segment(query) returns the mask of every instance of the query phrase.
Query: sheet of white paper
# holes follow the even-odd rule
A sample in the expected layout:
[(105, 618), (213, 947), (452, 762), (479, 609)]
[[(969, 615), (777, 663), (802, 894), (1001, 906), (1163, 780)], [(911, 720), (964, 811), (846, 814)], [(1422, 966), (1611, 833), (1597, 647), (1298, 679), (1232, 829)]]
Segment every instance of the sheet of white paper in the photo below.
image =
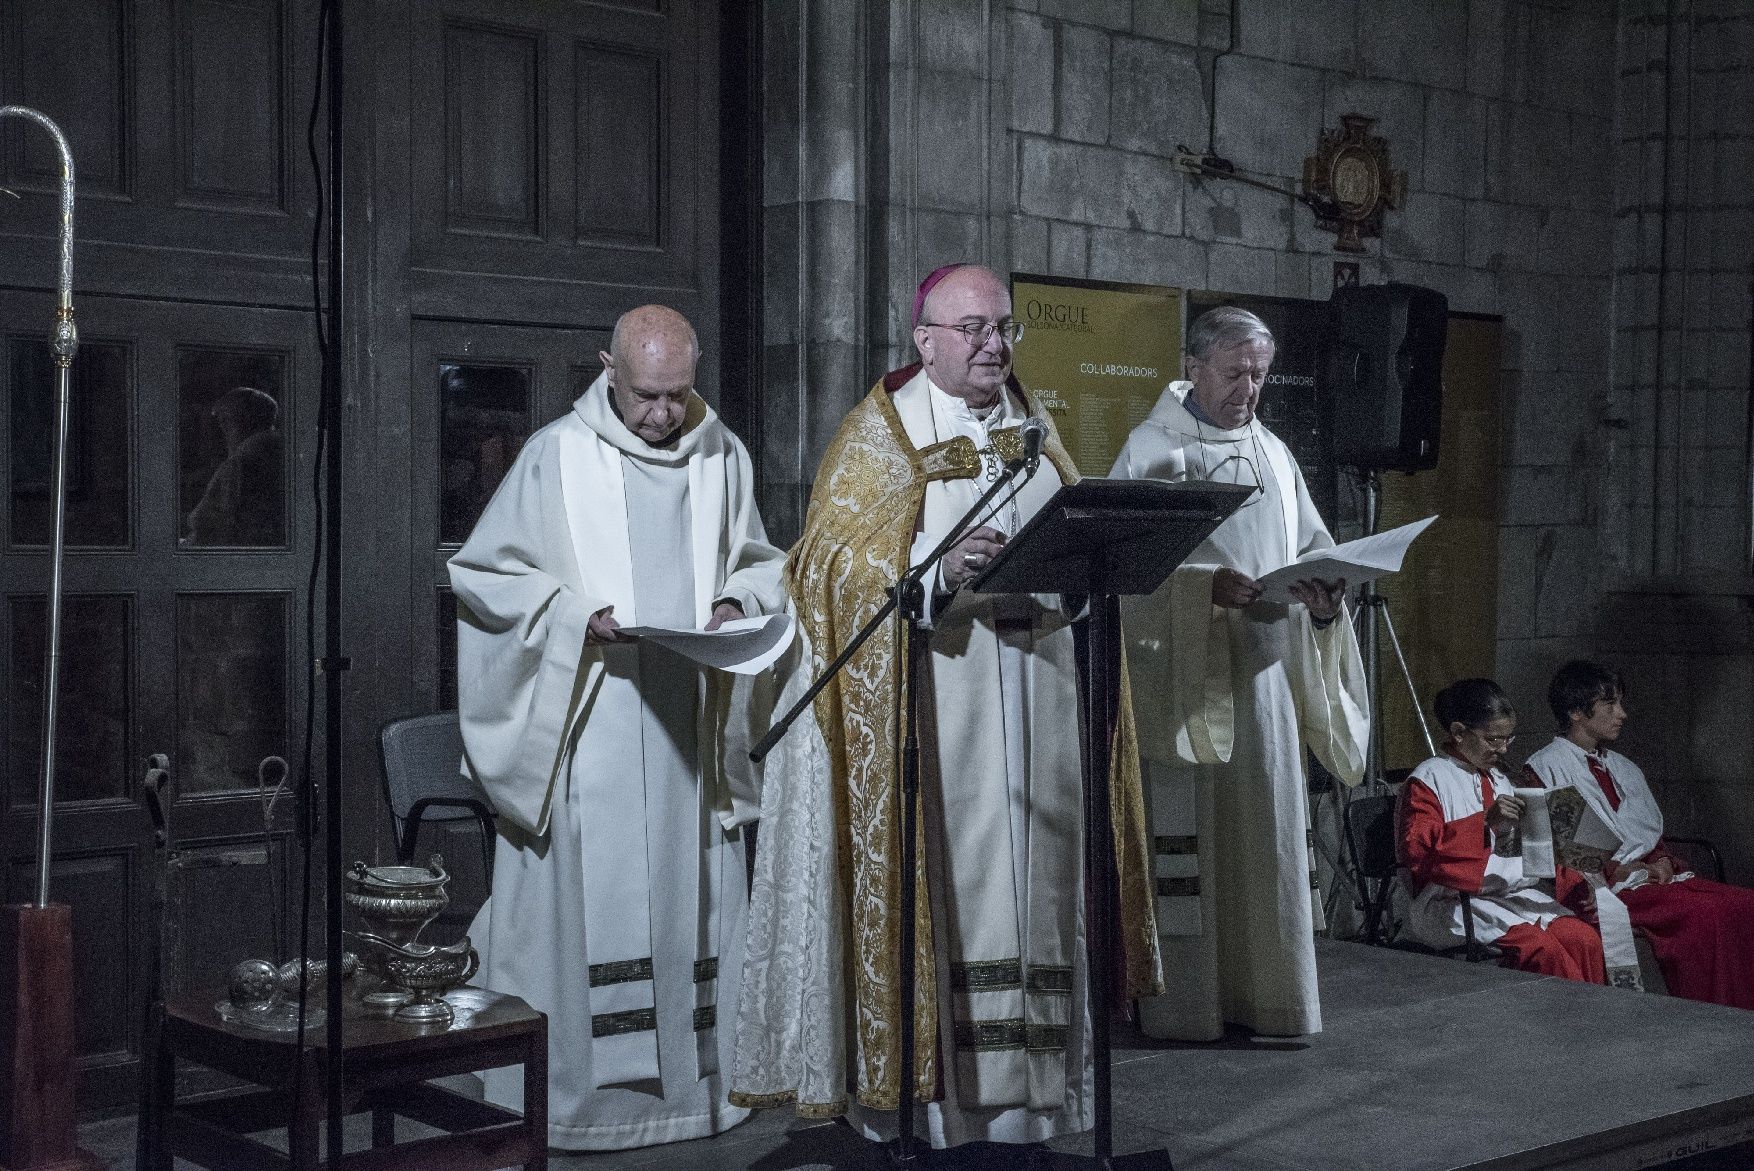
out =
[(1591, 807), (1586, 804), (1573, 837), (1573, 841), (1576, 845), (1613, 852), (1618, 850), (1622, 844), (1618, 836)]
[(1438, 518), (1434, 516), (1402, 526), (1308, 554), (1293, 563), (1256, 579), (1264, 587), (1263, 600), (1286, 604), (1296, 603), (1289, 589), (1296, 581), (1314, 579), (1329, 581), (1344, 579), (1350, 587), (1400, 570), (1406, 552), (1413, 540)]
[(737, 674), (755, 674), (769, 666), (783, 654), (793, 640), (796, 628), (790, 615), (781, 613), (758, 617), (729, 620), (712, 632), (643, 626), (621, 628), (624, 634), (654, 642), (699, 664)]
[(1514, 788), (1514, 794), (1525, 801), (1525, 809), (1518, 826), (1525, 876), (1544, 878), (1554, 877), (1556, 873), (1552, 832), (1545, 788)]

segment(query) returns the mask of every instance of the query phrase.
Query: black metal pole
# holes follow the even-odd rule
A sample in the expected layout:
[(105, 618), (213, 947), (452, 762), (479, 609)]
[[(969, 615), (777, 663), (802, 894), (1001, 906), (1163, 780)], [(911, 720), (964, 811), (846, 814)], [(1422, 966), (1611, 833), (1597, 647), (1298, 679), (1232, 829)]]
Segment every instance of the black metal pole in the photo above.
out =
[(328, 359), (323, 372), (326, 443), (325, 538), (325, 643), (322, 675), (324, 683), (326, 866), (326, 1062), (327, 1161), (330, 1167), (339, 1167), (344, 1151), (342, 947), (342, 851), (343, 673), (347, 666), (342, 654), (342, 570), (343, 370), (345, 365), (344, 264), (344, 54), (342, 0), (331, 0), (325, 10), (328, 23), (326, 60), (328, 129), (327, 157), (328, 253)]
[(898, 1138), (893, 1153), (896, 1164), (911, 1166), (918, 1160), (914, 1131), (915, 1038), (917, 861), (918, 762), (917, 707), (928, 635), (921, 627), (925, 596), (923, 579), (983, 511), (1021, 473), (1032, 477), (1035, 464), (1019, 459), (1008, 463), (1000, 475), (927, 556), (911, 567), (891, 589), (887, 600), (796, 702), (770, 728), (749, 754), (752, 761), (761, 762), (809, 705), (881, 625), (895, 615), (899, 637), (907, 644), (902, 677), (908, 697), (902, 717), (902, 750), (897, 772), (901, 804), (900, 977), (898, 992), (901, 1008), (899, 1043), (900, 1083)]
[(916, 1164), (915, 1135), (916, 1004), (917, 996), (917, 815), (919, 795), (919, 769), (918, 720), (921, 669), (929, 636), (920, 624), (923, 615), (924, 586), (916, 577), (899, 586), (898, 633), (906, 644), (903, 684), (906, 690), (899, 786), (901, 803), (900, 978), (898, 997), (901, 1007), (899, 1044), (901, 1076), (905, 1079), (900, 1087), (898, 1133), (893, 1163), (905, 1168)]
[(1113, 1155), (1110, 1052), (1110, 968), (1113, 952), (1111, 890), (1114, 870), (1109, 800), (1110, 778), (1109, 746), (1111, 737), (1109, 654), (1111, 602), (1099, 567), (1092, 581), (1088, 649), (1086, 730), (1088, 758), (1086, 845), (1088, 881), (1092, 884), (1093, 925), (1087, 944), (1087, 975), (1092, 1021), (1092, 1054), (1094, 1069), (1095, 1115), (1094, 1154), (1105, 1165)]
[(1110, 803), (1112, 780), (1111, 755), (1118, 710), (1121, 633), (1118, 596), (1111, 594), (1105, 553), (1091, 567), (1091, 592), (1082, 631), (1076, 638), (1083, 715), (1082, 760), (1084, 787), (1085, 869), (1090, 917), (1086, 933), (1086, 958), (1094, 1103), (1093, 1155), (1051, 1154), (1037, 1161), (1043, 1167), (1067, 1169), (1095, 1166), (1107, 1171), (1173, 1171), (1173, 1162), (1166, 1149), (1152, 1149), (1116, 1157), (1113, 1146), (1111, 1015), (1114, 995), (1110, 984), (1115, 948), (1115, 894), (1118, 878)]

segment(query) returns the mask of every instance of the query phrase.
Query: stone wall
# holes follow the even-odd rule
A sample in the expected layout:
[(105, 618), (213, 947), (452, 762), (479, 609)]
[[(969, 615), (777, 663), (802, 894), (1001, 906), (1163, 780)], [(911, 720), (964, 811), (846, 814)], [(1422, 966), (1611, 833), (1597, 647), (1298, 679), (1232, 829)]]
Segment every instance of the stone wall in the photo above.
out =
[(1601, 541), (1604, 560), (1617, 571), (1592, 642), (1630, 676), (1634, 712), (1626, 745), (1652, 776), (1673, 832), (1709, 835), (1724, 849), (1733, 877), (1754, 882), (1754, 835), (1738, 828), (1754, 824), (1754, 753), (1745, 734), (1754, 679), (1754, 586), (1749, 570), (1750, 285), (1754, 280), (1754, 7), (1736, 0), (1636, 0), (1622, 4), (1616, 133), (1615, 356)]
[(1499, 672), (1521, 707), (1537, 707), (1544, 676), (1578, 644), (1600, 589), (1595, 507), (1609, 374), (1613, 188), (1610, 166), (1616, 29), (1609, 6), (1482, 0), (1237, 0), (1233, 14), (1223, 2), (1082, 4), (1021, 0), (1013, 10), (1015, 69), (1052, 60), (1054, 84), (1014, 88), (1012, 121), (1020, 176), (1012, 255), (1014, 267), (1070, 275), (1322, 299), (1332, 288), (1335, 239), (1289, 198), (1240, 184), (1186, 177), (1170, 163), (1177, 145), (1216, 153), (1268, 183), (1294, 187), (1321, 131), (1351, 111), (1373, 116), (1408, 184), (1408, 198), (1359, 262), (1363, 281), (1399, 280), (1439, 289), (1457, 310), (1504, 315)]
[[(1671, 580), (1705, 568), (1746, 581), (1750, 161), (1749, 7), (1738, 0), (1673, 0), (1688, 35), (1670, 83), (1664, 0), (817, 0), (776, 0), (769, 8), (767, 189), (770, 344), (762, 470), (766, 505), (783, 540), (795, 534), (809, 478), (833, 424), (882, 371), (911, 357), (904, 317), (915, 281), (937, 263), (967, 258), (1018, 271), (1324, 299), (1333, 285), (1334, 240), (1289, 196), (1185, 175), (1173, 162), (1178, 145), (1219, 154), (1266, 183), (1294, 186), (1321, 130), (1351, 111), (1374, 117), (1410, 193), (1359, 261), (1363, 281), (1400, 280), (1443, 290), (1454, 309), (1503, 316), (1497, 666), (1535, 746), (1548, 725), (1542, 694), (1553, 667), (1571, 655), (1602, 655), (1638, 673), (1637, 696), (1681, 695), (1636, 724), (1627, 745), (1667, 781), (1682, 828), (1754, 803), (1749, 752), (1710, 758), (1754, 690), (1754, 617), (1737, 587)], [(1754, 876), (1754, 850), (1730, 849), (1744, 878)], [(1705, 769), (1719, 794), (1680, 787)], [(1655, 331), (1659, 289), (1671, 330)], [(1703, 670), (1690, 657), (1696, 646), (1716, 655)]]

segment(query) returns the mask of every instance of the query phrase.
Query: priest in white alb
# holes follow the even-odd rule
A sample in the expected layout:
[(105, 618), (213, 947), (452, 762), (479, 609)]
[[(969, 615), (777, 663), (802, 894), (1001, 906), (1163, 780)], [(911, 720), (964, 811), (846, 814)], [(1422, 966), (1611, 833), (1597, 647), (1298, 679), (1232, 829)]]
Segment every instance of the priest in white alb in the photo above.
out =
[[(962, 539), (927, 573), (931, 613), (922, 721), (915, 1084), (905, 1086), (897, 1055), (900, 1020), (898, 726), (904, 647), (887, 621), (781, 741), (766, 769), (732, 1101), (757, 1106), (792, 1104), (806, 1117), (849, 1115), (872, 1138), (893, 1133), (904, 1093), (921, 1103), (918, 1132), (939, 1148), (972, 1141), (1029, 1142), (1092, 1126), (1090, 1022), (1086, 1005), (1085, 965), (1080, 752), (1072, 625), (1057, 596), (976, 594), (963, 588), (1076, 470), (1050, 426), (1038, 474)], [(782, 697), (787, 707), (883, 603), (887, 587), (932, 550), (1023, 446), (1021, 423), (1043, 409), (1010, 375), (1012, 345), (1020, 335), (1005, 282), (985, 267), (955, 264), (932, 273), (915, 300), (913, 337), (921, 362), (883, 378), (844, 421), (820, 463), (803, 537), (787, 562), (787, 585), (799, 618), (804, 665)], [(1156, 987), (1142, 804), (1125, 697), (1113, 745), (1115, 822), (1128, 986), (1135, 995)]]
[(1313, 937), (1322, 920), (1314, 892), (1306, 790), (1305, 749), (1345, 783), (1357, 784), (1364, 766), (1369, 717), (1361, 657), (1343, 601), (1344, 581), (1303, 580), (1292, 587), (1293, 605), (1268, 601), (1256, 579), (1332, 542), (1288, 447), (1255, 416), (1276, 343), (1260, 318), (1240, 308), (1220, 306), (1195, 319), (1188, 331), (1186, 365), (1190, 380), (1170, 383), (1149, 415), (1129, 436), (1112, 471), (1113, 477), (1232, 482), (1256, 489), (1154, 594), (1123, 604), (1154, 842), (1157, 903), (1167, 992), (1142, 1004), (1142, 1026), (1150, 1035), (1185, 1040), (1216, 1040), (1227, 1021), (1272, 1036), (1304, 1035), (1321, 1030)]
[[(530, 437), (450, 569), (459, 615), (459, 705), (468, 771), (481, 781), (499, 812), (493, 891), (470, 931), (482, 959), (478, 984), (518, 996), (549, 1016), (549, 1144), (568, 1149), (624, 1148), (711, 1135), (734, 1125), (748, 1113), (727, 1103), (731, 1023), (741, 962), (746, 880), (740, 825), (754, 810), (734, 797), (721, 735), (732, 691), (726, 676), (620, 632), (627, 625), (713, 630), (728, 619), (773, 612), (781, 606), (781, 553), (768, 543), (752, 494), (753, 474), (746, 450), (694, 389), (699, 343), (686, 318), (666, 307), (646, 305), (619, 319), (600, 375), (563, 417)], [(521, 1079), (513, 1069), (486, 1074), (488, 1100), (521, 1107)]]

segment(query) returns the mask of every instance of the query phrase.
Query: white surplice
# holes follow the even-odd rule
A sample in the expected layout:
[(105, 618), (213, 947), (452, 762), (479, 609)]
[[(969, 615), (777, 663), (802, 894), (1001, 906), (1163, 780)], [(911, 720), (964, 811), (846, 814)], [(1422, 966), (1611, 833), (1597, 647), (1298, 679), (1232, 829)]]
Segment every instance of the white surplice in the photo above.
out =
[(1288, 448), (1256, 419), (1235, 430), (1200, 422), (1182, 405), (1191, 383), (1174, 382), (1129, 437), (1111, 474), (1116, 477), (1241, 483), (1261, 488), (1186, 559), (1156, 594), (1124, 602), (1135, 708), (1157, 852), (1158, 904), (1166, 994), (1142, 1003), (1142, 1026), (1149, 1035), (1186, 1040), (1216, 1040), (1226, 1020), (1268, 1035), (1303, 1035), (1321, 1029), (1313, 940), (1322, 912), (1313, 892), (1305, 761), (1306, 747), (1342, 781), (1354, 785), (1362, 776), (1369, 719), (1362, 661), (1346, 610), (1318, 631), (1305, 607), (1260, 602), (1241, 610), (1217, 607), (1210, 601), (1213, 575), (1224, 566), (1256, 578), (1312, 550), (1333, 545)]
[[(982, 595), (962, 590), (931, 618), (931, 702), (921, 709), (922, 787), (927, 858), (932, 884), (945, 1095), (922, 1110), (921, 1132), (938, 1148), (974, 1141), (1029, 1142), (1091, 1127), (1091, 1077), (1083, 943), (1081, 778), (1072, 631), (1055, 596)], [(894, 393), (893, 403), (911, 442), (920, 448), (965, 435), (983, 452), (984, 476), (929, 483), (912, 559), (927, 555), (996, 478), (1002, 465), (990, 442), (990, 431), (1022, 424), (1025, 412), (1007, 394), (982, 418), (921, 373)], [(1054, 467), (1043, 459), (1035, 476), (986, 523), (1011, 536), (1062, 486)], [(894, 1135), (895, 1115), (853, 1104), (851, 1115), (872, 1137)]]
[[(704, 626), (717, 599), (735, 599), (750, 616), (779, 608), (781, 552), (769, 545), (754, 502), (748, 453), (703, 401), (692, 397), (684, 432), (668, 449), (648, 446), (615, 417), (601, 375), (564, 417), (532, 435), (450, 569), (459, 609), (459, 705), (466, 751), (464, 767), (481, 781), (500, 813), (493, 893), (470, 930), (482, 958), (477, 984), (521, 997), (549, 1016), (549, 1143), (574, 1150), (624, 1148), (716, 1134), (747, 1117), (724, 1097), (742, 951), (745, 877), (740, 825), (754, 809), (734, 796), (720, 737), (733, 690), (728, 680), (649, 644), (587, 644), (587, 619), (609, 605), (620, 625)], [(486, 1074), (488, 1099), (521, 1107), (521, 1078), (511, 1069)]]
[[(1523, 923), (1545, 928), (1555, 919), (1573, 915), (1551, 892), (1552, 883), (1526, 873), (1522, 854), (1503, 855), (1494, 849), (1497, 839), (1488, 828), (1484, 846), (1484, 877), (1479, 892), (1470, 894), (1475, 940), (1487, 945)], [(1438, 798), (1447, 823), (1485, 812), (1480, 772), (1446, 755), (1427, 759), (1413, 771), (1407, 784), (1424, 786)], [(1433, 880), (1412, 896), (1405, 926), (1408, 936), (1430, 948), (1443, 949), (1461, 944), (1465, 939), (1460, 897), (1455, 889)], [(1515, 789), (1503, 773), (1494, 768), (1489, 774), (1495, 796), (1510, 795)]]
[[(1617, 864), (1631, 868), (1656, 849), (1663, 834), (1664, 818), (1642, 770), (1624, 755), (1605, 747), (1594, 754), (1599, 765), (1607, 770), (1621, 800), (1616, 810), (1589, 768), (1590, 753), (1564, 736), (1555, 736), (1551, 742), (1531, 754), (1524, 765), (1545, 789), (1567, 786), (1576, 788), (1593, 811), (1621, 840), (1612, 857)], [(1641, 875), (1626, 883), (1628, 889), (1643, 885), (1646, 879)]]

